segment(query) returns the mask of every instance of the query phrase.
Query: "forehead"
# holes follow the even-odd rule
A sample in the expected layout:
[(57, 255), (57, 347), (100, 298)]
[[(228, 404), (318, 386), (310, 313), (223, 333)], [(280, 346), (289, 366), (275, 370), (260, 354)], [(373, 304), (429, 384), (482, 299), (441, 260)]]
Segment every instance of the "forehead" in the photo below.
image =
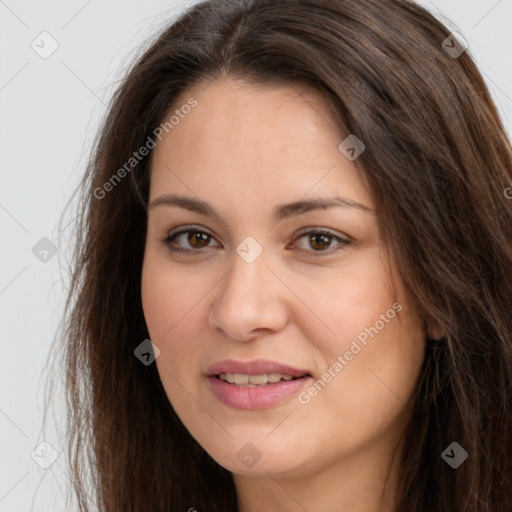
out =
[[(369, 203), (359, 168), (340, 153), (338, 146), (345, 137), (330, 110), (328, 104), (318, 92), (292, 85), (275, 87), (244, 82), (226, 77), (209, 83), (200, 83), (180, 93), (171, 112), (165, 115), (164, 121), (173, 113), (181, 114), (178, 123), (164, 135), (154, 150), (151, 183), (151, 198), (160, 193), (185, 192), (209, 196), (213, 193), (233, 199), (233, 193), (243, 198), (280, 200), (286, 190), (287, 197), (296, 199), (312, 191), (320, 194), (333, 189), (344, 195), (350, 194), (353, 200)], [(184, 105), (190, 104), (191, 100), (196, 102), (194, 108), (179, 110)]]
[[(244, 144), (262, 146), (271, 142), (317, 146), (320, 138), (330, 137), (333, 143), (342, 136), (325, 100), (318, 92), (294, 85), (277, 87), (268, 85), (255, 84), (229, 78), (222, 78), (209, 83), (199, 83), (181, 93), (175, 101), (172, 111), (178, 110), (192, 98), (197, 101), (197, 105), (172, 130), (176, 142), (192, 144), (199, 140), (206, 143), (213, 141), (217, 144), (231, 147)], [(201, 148), (211, 149), (208, 145)]]

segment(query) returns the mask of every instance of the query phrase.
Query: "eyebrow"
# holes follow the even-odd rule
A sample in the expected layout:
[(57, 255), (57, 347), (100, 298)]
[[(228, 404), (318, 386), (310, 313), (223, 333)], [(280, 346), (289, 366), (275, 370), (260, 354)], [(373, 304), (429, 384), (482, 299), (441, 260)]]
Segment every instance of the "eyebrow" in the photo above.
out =
[[(278, 205), (273, 209), (272, 214), (273, 219), (278, 221), (314, 210), (338, 207), (352, 208), (367, 212), (373, 213), (374, 210), (365, 205), (359, 203), (347, 198), (337, 196), (328, 198), (316, 198), (305, 200), (301, 200), (289, 203)], [(200, 199), (188, 196), (183, 196), (175, 194), (165, 194), (154, 199), (149, 205), (148, 210), (160, 206), (175, 206), (207, 216), (211, 216), (223, 222), (222, 217), (211, 204)]]

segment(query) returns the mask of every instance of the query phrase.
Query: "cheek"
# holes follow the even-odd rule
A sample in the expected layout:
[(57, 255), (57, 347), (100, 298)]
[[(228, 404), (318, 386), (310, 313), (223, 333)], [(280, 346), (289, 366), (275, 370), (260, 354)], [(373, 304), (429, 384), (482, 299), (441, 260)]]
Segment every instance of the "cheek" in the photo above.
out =
[(182, 383), (193, 380), (198, 370), (192, 364), (200, 352), (201, 341), (204, 337), (204, 327), (207, 323), (204, 302), (207, 298), (205, 294), (212, 285), (208, 285), (203, 277), (180, 268), (167, 260), (148, 251), (145, 258), (142, 273), (141, 291), (143, 311), (150, 338), (160, 348), (160, 356), (155, 360), (164, 385), (169, 396), (173, 394), (174, 381), (169, 375), (175, 376)]
[[(311, 411), (321, 416), (327, 410), (333, 428), (338, 429), (344, 438), (353, 439), (356, 444), (390, 429), (393, 424), (401, 423), (404, 414), (408, 413), (407, 404), (416, 387), (424, 356), (424, 339), (420, 331), (406, 321), (401, 322), (396, 317), (381, 330), (368, 336), (366, 346), (354, 338), (359, 347), (354, 344), (345, 352), (337, 351), (343, 357), (341, 365), (335, 368), (329, 363), (335, 377), (326, 376), (332, 380), (317, 395)], [(330, 357), (329, 361), (337, 359)]]
[(394, 293), (386, 266), (377, 264), (375, 260), (367, 260), (359, 267), (355, 264), (349, 272), (340, 273), (339, 278), (325, 282), (323, 288), (325, 295), (318, 293), (309, 296), (311, 305), (329, 328), (328, 334), (316, 336), (310, 328), (307, 337), (322, 355), (321, 382), (312, 389), (306, 390), (308, 396), (303, 395), (304, 402), (311, 398), (309, 407), (316, 409), (315, 413), (321, 415), (326, 406), (336, 418), (358, 417), (358, 422), (346, 422), (340, 427), (346, 435), (357, 436), (355, 429), (373, 425), (376, 429), (387, 426), (399, 414), (413, 391), (417, 382), (424, 356), (425, 333), (422, 320), (412, 308), (399, 280), (395, 277), (396, 289)]
[(194, 287), (180, 279), (180, 273), (169, 267), (169, 263), (159, 261), (150, 252), (146, 254), (142, 271), (141, 295), (144, 315), (151, 339), (160, 349), (163, 354), (171, 349), (177, 333), (182, 327), (197, 300), (193, 291)]
[(170, 286), (169, 278), (158, 265), (154, 263), (152, 257), (146, 257), (143, 267), (141, 292), (142, 298), (142, 304), (144, 315), (151, 339), (155, 343), (161, 348), (160, 345), (164, 339), (167, 331), (172, 327), (170, 320), (175, 317), (175, 310), (178, 305), (176, 298), (172, 292), (173, 287)]
[[(320, 350), (333, 359), (351, 349), (352, 341), (361, 333), (360, 339), (364, 342), (364, 336), (368, 336), (365, 330), (377, 323), (382, 324), (381, 315), (388, 313), (386, 319), (397, 314), (392, 305), (399, 299), (391, 292), (389, 276), (382, 263), (380, 251), (376, 250), (355, 255), (348, 266), (321, 278), (316, 277), (312, 280), (302, 281), (302, 289), (297, 290), (297, 294), (306, 298), (309, 307), (328, 329), (321, 329), (325, 334), (317, 342)], [(313, 326), (318, 326), (318, 322), (301, 322), (301, 326), (307, 332), (309, 340), (315, 339)], [(385, 323), (385, 330), (389, 330), (390, 323)]]

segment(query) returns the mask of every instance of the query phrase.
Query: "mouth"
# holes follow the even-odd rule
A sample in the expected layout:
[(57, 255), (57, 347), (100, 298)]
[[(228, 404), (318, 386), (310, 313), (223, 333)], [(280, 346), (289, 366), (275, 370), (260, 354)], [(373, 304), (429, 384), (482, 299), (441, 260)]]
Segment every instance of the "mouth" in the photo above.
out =
[(312, 373), (307, 370), (303, 370), (280, 363), (266, 360), (238, 361), (231, 360), (225, 360), (214, 365), (208, 370), (207, 375), (211, 391), (214, 397), (229, 408), (252, 410), (270, 408), (283, 402), (300, 392), (303, 388), (313, 380)]

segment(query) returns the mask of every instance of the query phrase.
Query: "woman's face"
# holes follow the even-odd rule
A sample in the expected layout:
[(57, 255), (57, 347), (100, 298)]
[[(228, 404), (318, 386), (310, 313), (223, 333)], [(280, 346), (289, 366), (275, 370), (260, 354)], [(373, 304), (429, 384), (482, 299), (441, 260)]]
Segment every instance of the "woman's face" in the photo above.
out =
[[(338, 131), (321, 96), (292, 87), (272, 88), (245, 84), (224, 77), (208, 85), (200, 84), (183, 93), (178, 102), (179, 120), (164, 133), (153, 154), (147, 236), (142, 275), (142, 306), (152, 342), (161, 350), (156, 362), (162, 384), (174, 409), (190, 433), (220, 465), (236, 473), (298, 476), (368, 455), (385, 458), (407, 419), (408, 401), (416, 385), (424, 355), (425, 325), (412, 306), (380, 240), (372, 197), (364, 185), (361, 172), (338, 146), (346, 137)], [(315, 201), (333, 202), (335, 206), (313, 208)], [(188, 200), (172, 202), (178, 195)]]

